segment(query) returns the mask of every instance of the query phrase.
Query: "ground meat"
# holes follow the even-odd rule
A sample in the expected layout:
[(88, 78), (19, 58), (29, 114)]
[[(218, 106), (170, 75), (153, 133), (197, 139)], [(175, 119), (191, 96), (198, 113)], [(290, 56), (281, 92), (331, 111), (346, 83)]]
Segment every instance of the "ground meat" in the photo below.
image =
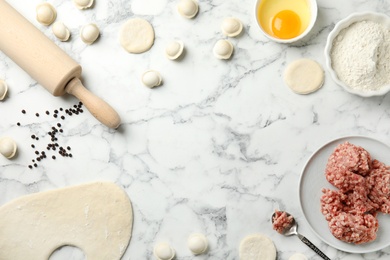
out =
[(366, 185), (369, 191), (368, 198), (377, 205), (377, 209), (382, 212), (389, 214), (390, 212), (390, 172), (389, 167), (380, 162), (376, 162), (374, 163), (379, 166), (372, 170), (370, 174), (366, 179)]
[(277, 231), (278, 233), (283, 234), (283, 231), (291, 227), (293, 222), (293, 218), (292, 216), (288, 216), (286, 212), (275, 210), (275, 213), (272, 220), (273, 224), (273, 229)]
[(334, 151), (329, 158), (327, 164), (325, 172), (326, 179), (333, 185), (341, 190), (345, 192), (353, 190), (356, 185), (364, 185), (364, 176), (370, 172), (371, 164), (371, 156), (366, 150), (361, 147), (345, 142), (345, 143), (338, 145)]
[(376, 218), (377, 211), (390, 214), (390, 168), (378, 160), (372, 160), (370, 155), (365, 149), (346, 142), (338, 145), (330, 157), (326, 166), (325, 175), (329, 182), (340, 190), (323, 189), (321, 199), (321, 210), (325, 218), (328, 222), (330, 230), (335, 237), (343, 241), (357, 244), (366, 243), (372, 241), (376, 238), (376, 234), (378, 227), (378, 222)]
[(349, 243), (360, 244), (369, 242), (375, 240), (378, 227), (378, 221), (374, 216), (370, 214), (366, 214), (356, 215), (348, 213), (342, 212), (336, 216), (331, 219), (328, 224), (331, 231), (333, 235), (337, 238), (341, 240)]

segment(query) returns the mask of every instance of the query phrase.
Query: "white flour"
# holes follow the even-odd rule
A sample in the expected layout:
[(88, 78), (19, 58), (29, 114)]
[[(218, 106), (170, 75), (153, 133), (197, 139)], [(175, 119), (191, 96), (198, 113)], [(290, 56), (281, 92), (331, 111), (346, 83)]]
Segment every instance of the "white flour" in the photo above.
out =
[(353, 89), (366, 91), (379, 89), (385, 85), (390, 83), (390, 32), (386, 27), (378, 23), (370, 21), (357, 22), (342, 30), (333, 42), (333, 46), (331, 52), (332, 66), (341, 81)]

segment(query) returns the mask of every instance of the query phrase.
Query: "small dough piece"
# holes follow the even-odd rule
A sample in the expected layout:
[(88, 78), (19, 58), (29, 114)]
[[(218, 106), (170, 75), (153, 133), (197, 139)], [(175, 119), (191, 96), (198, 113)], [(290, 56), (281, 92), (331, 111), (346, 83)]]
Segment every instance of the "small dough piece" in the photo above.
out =
[(265, 236), (260, 234), (256, 234), (245, 237), (241, 242), (239, 248), (239, 252), (240, 260), (276, 260), (276, 249), (274, 244), (272, 240)]
[(191, 251), (194, 255), (202, 254), (203, 253), (207, 250), (208, 246), (208, 242), (206, 237), (202, 234), (197, 233), (191, 235), (188, 240), (188, 246)]
[(56, 9), (49, 3), (45, 2), (38, 5), (37, 4), (36, 11), (36, 18), (38, 22), (42, 24), (47, 26), (51, 24), (55, 21), (57, 14)]
[(234, 48), (231, 42), (227, 40), (220, 40), (215, 43), (213, 50), (214, 56), (220, 59), (229, 59), (231, 56), (233, 52)]
[(85, 259), (102, 260), (110, 259), (115, 260), (121, 259), (129, 243), (131, 237), (133, 218), (131, 203), (125, 191), (113, 183), (107, 182), (95, 182), (86, 184), (27, 195), (9, 202), (0, 208), (0, 259), (23, 259), (48, 260), (53, 252), (60, 247), (68, 245), (77, 247), (85, 253)]
[(308, 260), (308, 258), (304, 255), (300, 253), (296, 253), (289, 257), (289, 260)]
[(12, 138), (8, 137), (4, 137), (0, 139), (0, 153), (5, 157), (9, 159), (13, 158), (15, 155), (17, 151), (17, 145), (15, 141)]
[(197, 14), (199, 10), (198, 2), (195, 0), (180, 0), (180, 1), (178, 4), (178, 10), (179, 14), (186, 18), (190, 19), (195, 17)]
[(145, 52), (151, 48), (154, 43), (154, 30), (152, 26), (149, 22), (144, 19), (138, 18), (131, 18), (127, 22), (123, 24), (120, 30), (119, 37), (120, 43), (125, 50), (131, 53), (135, 53), (137, 54)]
[(154, 255), (157, 260), (170, 260), (174, 258), (175, 256), (175, 251), (169, 244), (165, 242), (160, 242), (162, 243), (157, 244), (154, 249), (153, 252)]
[(75, 6), (79, 9), (81, 9), (81, 10), (90, 8), (92, 6), (94, 2), (94, 0), (72, 0)]
[(149, 70), (143, 73), (141, 80), (144, 85), (150, 88), (157, 87), (155, 86), (160, 86), (162, 82), (162, 78), (159, 72), (153, 70)]
[(324, 82), (324, 71), (320, 65), (316, 61), (309, 59), (298, 59), (287, 66), (284, 73), (284, 80), (288, 87), (290, 87), (295, 93), (300, 94), (308, 94), (316, 91), (321, 88)]
[(68, 28), (61, 22), (57, 21), (52, 26), (52, 31), (55, 36), (61, 41), (65, 42), (66, 41), (70, 38), (70, 32)]
[(175, 60), (179, 58), (182, 54), (184, 50), (184, 43), (181, 41), (176, 40), (171, 42), (166, 46), (165, 53), (166, 57), (171, 60)]
[(91, 23), (83, 26), (80, 32), (80, 36), (83, 42), (89, 45), (95, 42), (99, 36), (100, 34), (99, 28), (98, 28), (96, 24)]
[(8, 87), (5, 81), (0, 79), (0, 101), (4, 99), (8, 91)]
[(233, 37), (237, 36), (242, 32), (243, 26), (240, 20), (236, 19), (238, 18), (228, 17), (230, 18), (226, 18), (223, 20), (221, 28), (224, 35), (231, 37)]

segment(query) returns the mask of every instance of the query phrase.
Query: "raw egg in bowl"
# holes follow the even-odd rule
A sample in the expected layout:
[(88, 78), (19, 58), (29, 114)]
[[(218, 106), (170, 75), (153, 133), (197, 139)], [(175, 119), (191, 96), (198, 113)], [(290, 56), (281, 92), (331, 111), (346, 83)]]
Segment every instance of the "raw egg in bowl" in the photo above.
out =
[(317, 17), (317, 4), (316, 0), (257, 0), (255, 11), (256, 20), (262, 32), (269, 38), (277, 42), (286, 43), (294, 42), (301, 39), (308, 34), (308, 33), (313, 27)]

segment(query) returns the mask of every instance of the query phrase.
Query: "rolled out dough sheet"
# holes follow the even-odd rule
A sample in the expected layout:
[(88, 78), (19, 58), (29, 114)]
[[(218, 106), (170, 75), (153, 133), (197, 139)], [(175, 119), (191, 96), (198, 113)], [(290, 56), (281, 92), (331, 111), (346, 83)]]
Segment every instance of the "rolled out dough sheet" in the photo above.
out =
[(88, 260), (112, 260), (121, 258), (127, 247), (131, 237), (133, 218), (131, 203), (126, 193), (115, 184), (107, 182), (97, 182), (29, 195), (13, 200), (0, 208), (0, 259), (25, 260), (29, 259), (40, 260), (48, 260), (51, 254), (57, 249), (66, 245), (74, 246), (80, 248)]

